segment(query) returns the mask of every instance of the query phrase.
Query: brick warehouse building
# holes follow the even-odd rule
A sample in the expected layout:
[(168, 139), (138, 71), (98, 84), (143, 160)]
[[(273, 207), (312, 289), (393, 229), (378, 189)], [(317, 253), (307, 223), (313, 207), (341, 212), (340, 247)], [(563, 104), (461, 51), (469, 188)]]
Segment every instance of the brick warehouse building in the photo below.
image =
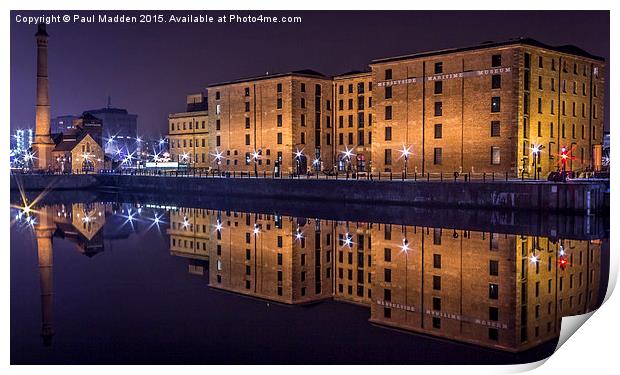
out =
[(334, 77), (335, 116), (334, 133), (334, 153), (333, 158), (336, 162), (338, 170), (343, 171), (347, 170), (370, 171), (372, 136), (372, 75), (370, 71), (364, 72), (355, 71)]
[(451, 172), (505, 172), (519, 176), (522, 170), (533, 175), (531, 145), (543, 145), (539, 163), (543, 176), (557, 168), (561, 147), (572, 149), (571, 169), (578, 170), (600, 167), (603, 124), (603, 89), (604, 85), (603, 60), (573, 46), (551, 47), (531, 39), (518, 39), (511, 41), (376, 60), (371, 63), (375, 92), (374, 107), (376, 122), (373, 128), (373, 165), (375, 171), (403, 171), (404, 161), (397, 152), (404, 147), (411, 147), (412, 154), (409, 158), (409, 169), (424, 173)]
[(211, 111), (209, 118), (209, 147), (212, 153), (223, 153), (222, 169), (230, 171), (245, 171), (272, 172), (279, 168), (284, 172), (306, 173), (308, 168), (325, 168), (332, 165), (332, 103), (332, 80), (310, 69), (288, 73), (267, 75), (210, 85), (208, 89), (209, 107)]
[(173, 113), (168, 115), (169, 128), (168, 132), (170, 159), (194, 168), (206, 168), (211, 164), (211, 160), (208, 149), (208, 115), (207, 98), (201, 93), (187, 95), (187, 104), (185, 112)]
[[(507, 173), (514, 177), (534, 177), (536, 163), (542, 177), (561, 166), (560, 157), (562, 148), (568, 150), (567, 168), (576, 171), (600, 169), (602, 156), (604, 85), (604, 59), (590, 54), (574, 46), (552, 47), (531, 39), (516, 39), (508, 41), (375, 60), (370, 64), (371, 72), (353, 72), (329, 78), (310, 70), (262, 76), (212, 85), (207, 89), (210, 109), (208, 147), (211, 153), (211, 166), (215, 166), (213, 153), (222, 152), (222, 170), (248, 171), (275, 172), (277, 159), (283, 172), (305, 172), (307, 168), (400, 173), (405, 170), (405, 159), (408, 173)], [(407, 150), (411, 153), (404, 159), (402, 150)], [(295, 152), (303, 151), (303, 157), (297, 158)], [(533, 148), (541, 149), (537, 158)]]

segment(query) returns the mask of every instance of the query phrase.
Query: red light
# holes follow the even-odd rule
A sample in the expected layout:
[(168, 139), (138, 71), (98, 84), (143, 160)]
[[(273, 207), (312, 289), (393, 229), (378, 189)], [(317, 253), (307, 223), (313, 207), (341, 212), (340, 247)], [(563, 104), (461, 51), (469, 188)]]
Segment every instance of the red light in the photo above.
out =
[(559, 261), (560, 265), (560, 267), (563, 271), (564, 270), (567, 264), (567, 260), (565, 258), (561, 257)]

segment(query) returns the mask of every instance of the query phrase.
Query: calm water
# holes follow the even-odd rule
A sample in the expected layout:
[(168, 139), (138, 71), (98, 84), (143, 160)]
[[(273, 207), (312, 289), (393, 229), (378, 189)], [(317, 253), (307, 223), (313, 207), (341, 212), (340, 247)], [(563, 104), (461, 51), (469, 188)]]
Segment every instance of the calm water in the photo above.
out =
[(190, 197), (120, 196), (112, 194), (50, 193), (25, 213), (22, 197), (13, 197), (11, 240), (11, 363), (519, 363), (541, 359), (553, 353), (561, 327), (561, 317), (592, 311), (600, 305), (608, 283), (608, 221), (599, 217), (555, 217), (482, 211), (428, 211), (402, 207), (324, 206), (310, 202), (278, 202)]

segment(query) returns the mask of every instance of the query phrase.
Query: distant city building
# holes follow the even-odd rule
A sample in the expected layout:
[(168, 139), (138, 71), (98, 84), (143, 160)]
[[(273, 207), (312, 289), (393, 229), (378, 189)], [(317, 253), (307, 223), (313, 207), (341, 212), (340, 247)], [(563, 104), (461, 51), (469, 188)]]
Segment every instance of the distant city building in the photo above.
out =
[(610, 133), (606, 132), (603, 138), (603, 166), (607, 168), (609, 167), (610, 161)]
[(11, 138), (11, 149), (17, 153), (21, 153), (31, 148), (33, 141), (34, 134), (33, 129), (17, 129)]
[(86, 114), (74, 122), (75, 128), (59, 134), (55, 134), (53, 139), (55, 146), (52, 151), (52, 163), (51, 167), (55, 172), (66, 173), (71, 172), (78, 173), (95, 172), (105, 168), (105, 157), (102, 145), (102, 121), (98, 119), (90, 114)]
[(173, 161), (199, 168), (205, 168), (211, 165), (208, 143), (208, 106), (207, 97), (202, 93), (187, 95), (187, 104), (185, 112), (173, 113), (168, 116), (169, 127), (168, 136), (168, 144), (171, 162)]
[(75, 128), (74, 124), (73, 124), (75, 120), (79, 119), (79, 116), (71, 115), (60, 116), (56, 117), (51, 120), (51, 133), (54, 134), (62, 133), (70, 130)]
[(12, 168), (19, 168), (30, 167), (32, 162), (30, 158), (31, 153), (30, 150), (33, 143), (34, 133), (33, 129), (18, 129), (10, 136), (10, 163)]
[(105, 148), (105, 153), (109, 155), (114, 155), (119, 149), (125, 154), (135, 153), (139, 146), (137, 143), (137, 115), (128, 113), (127, 109), (115, 108), (111, 107), (111, 102), (108, 97), (108, 106), (105, 108), (96, 109), (84, 111), (83, 114), (90, 114), (101, 120), (103, 124), (103, 133)]

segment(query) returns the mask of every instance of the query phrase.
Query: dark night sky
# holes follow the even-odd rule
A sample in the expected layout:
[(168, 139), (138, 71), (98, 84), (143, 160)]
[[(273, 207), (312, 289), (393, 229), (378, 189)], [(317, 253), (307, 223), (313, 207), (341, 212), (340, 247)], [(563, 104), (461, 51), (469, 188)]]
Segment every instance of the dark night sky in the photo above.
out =
[[(254, 75), (312, 68), (329, 76), (364, 67), (373, 59), (417, 52), (470, 45), (490, 40), (499, 41), (521, 36), (528, 36), (552, 45), (574, 44), (593, 54), (604, 57), (609, 67), (609, 11), (456, 11), (450, 12), (428, 11), (405, 11), (391, 12), (369, 11), (350, 12), (252, 11), (251, 14), (303, 16), (302, 24), (98, 24), (60, 23), (49, 25), (49, 67), (52, 116), (80, 113), (84, 110), (105, 107), (108, 94), (112, 96), (112, 105), (138, 114), (139, 133), (155, 136), (165, 133), (168, 113), (184, 110), (186, 94), (199, 91), (211, 83)], [(34, 126), (36, 54), (35, 25), (15, 23), (15, 15), (72, 14), (77, 12), (48, 11), (44, 12), (13, 12), (11, 16), (11, 129)], [(605, 127), (609, 129), (609, 72), (607, 72)], [(246, 15), (247, 11), (199, 12), (215, 16), (232, 13)], [(148, 11), (167, 15), (171, 12)], [(178, 16), (189, 12), (175, 11)]]

